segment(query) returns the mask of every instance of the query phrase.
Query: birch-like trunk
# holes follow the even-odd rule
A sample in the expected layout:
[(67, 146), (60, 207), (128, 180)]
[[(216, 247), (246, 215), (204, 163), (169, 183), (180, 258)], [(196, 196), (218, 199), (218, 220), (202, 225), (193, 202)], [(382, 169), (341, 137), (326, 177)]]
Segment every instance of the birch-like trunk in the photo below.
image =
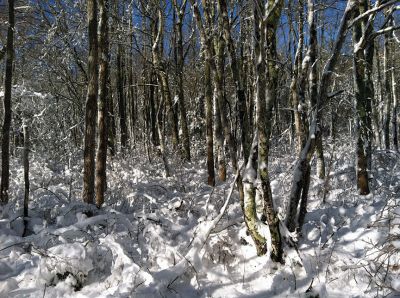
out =
[[(306, 137), (307, 129), (305, 119), (307, 113), (304, 96), (300, 99), (300, 92), (304, 95), (305, 83), (305, 79), (308, 69), (308, 63), (303, 63), (303, 56), (304, 34), (303, 30), (304, 24), (304, 5), (302, 0), (300, 0), (298, 4), (298, 12), (299, 16), (298, 23), (298, 29), (299, 35), (297, 47), (295, 57), (292, 76), (292, 80), (290, 86), (289, 102), (294, 110), (294, 123), (296, 139), (296, 143), (297, 153), (299, 154), (304, 145)], [(304, 78), (303, 80), (300, 80), (300, 76)]]
[(175, 149), (178, 147), (179, 139), (178, 123), (176, 115), (175, 115), (173, 103), (169, 86), (168, 74), (166, 71), (165, 66), (161, 58), (162, 54), (162, 50), (164, 27), (164, 16), (160, 6), (158, 7), (157, 20), (158, 24), (157, 28), (153, 25), (153, 32), (154, 42), (152, 46), (152, 54), (153, 64), (157, 74), (160, 85), (162, 95), (164, 98), (164, 102), (166, 105), (168, 122), (171, 128), (172, 138), (172, 143)]
[(215, 137), (217, 149), (218, 169), (218, 174), (220, 181), (226, 181), (226, 167), (224, 147), (224, 134), (225, 128), (222, 123), (223, 114), (226, 114), (226, 108), (224, 92), (224, 83), (223, 81), (225, 61), (224, 56), (225, 47), (225, 43), (222, 37), (218, 37), (214, 36), (215, 59), (214, 82), (215, 87), (214, 90), (214, 99), (215, 123)]
[(399, 110), (398, 103), (398, 90), (396, 80), (396, 66), (399, 64), (395, 64), (399, 56), (395, 55), (394, 43), (392, 43), (393, 47), (391, 60), (392, 64), (391, 73), (391, 79), (392, 95), (393, 101), (392, 122), (392, 133), (394, 150), (399, 152), (398, 139), (398, 114)]
[[(160, 90), (161, 100), (159, 104), (156, 119), (157, 117), (157, 128), (159, 139), (159, 150), (164, 166), (164, 176), (169, 178), (170, 174), (170, 169), (168, 161), (167, 156), (165, 140), (165, 134), (164, 132), (162, 112), (165, 104), (167, 109), (167, 115), (169, 115), (169, 119), (171, 124), (173, 124), (173, 118), (172, 101), (171, 96), (169, 91), (168, 78), (166, 73), (162, 65), (160, 54), (160, 45), (163, 41), (162, 42), (162, 37), (164, 29), (164, 20), (162, 12), (159, 6), (157, 14), (158, 26), (153, 26), (153, 35), (154, 41), (152, 47), (152, 53), (153, 63), (158, 75), (158, 81), (160, 85)], [(177, 131), (173, 128), (173, 134), (172, 141), (174, 146), (177, 146), (178, 142), (177, 135)]]
[(177, 21), (175, 25), (176, 39), (176, 55), (177, 77), (177, 89), (179, 106), (180, 124), (181, 129), (182, 133), (182, 143), (183, 147), (184, 157), (189, 162), (191, 158), (190, 145), (190, 136), (189, 132), (187, 116), (183, 85), (184, 58), (183, 39), (183, 24), (186, 6), (187, 0), (184, 0), (180, 7), (176, 1), (178, 0), (174, 0), (174, 4), (177, 16)]

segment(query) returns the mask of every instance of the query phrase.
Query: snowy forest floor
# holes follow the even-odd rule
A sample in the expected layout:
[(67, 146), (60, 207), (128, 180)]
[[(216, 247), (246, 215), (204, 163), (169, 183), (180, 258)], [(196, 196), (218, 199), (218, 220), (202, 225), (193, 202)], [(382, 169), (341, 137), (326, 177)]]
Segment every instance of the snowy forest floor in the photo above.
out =
[[(251, 238), (247, 235), (236, 190), (226, 212), (195, 258), (188, 262), (187, 271), (165, 284), (165, 275), (172, 276), (178, 262), (183, 260), (203, 226), (217, 215), (225, 200), (234, 177), (231, 173), (227, 182), (217, 184), (214, 190), (206, 184), (206, 168), (203, 159), (183, 164), (177, 159), (172, 162), (173, 178), (162, 178), (162, 165), (156, 161), (151, 164), (144, 158), (115, 158), (109, 161), (107, 200), (105, 206), (100, 210), (81, 203), (81, 161), (78, 157), (70, 159), (67, 166), (56, 160), (48, 160), (31, 153), (31, 198), (27, 237), (22, 237), (24, 227), (22, 215), (23, 193), (23, 167), (18, 157), (12, 160), (10, 203), (2, 207), (0, 221), (0, 297), (276, 297), (303, 297), (317, 294), (321, 297), (367, 297), (400, 295), (400, 157), (393, 152), (375, 151), (373, 157), (372, 195), (361, 197), (356, 194), (353, 152), (350, 146), (342, 145), (333, 149), (328, 146), (326, 157), (329, 179), (322, 181), (312, 176), (307, 218), (297, 248), (285, 246), (285, 265), (275, 264), (267, 256), (257, 257)], [(274, 152), (270, 159), (271, 185), (275, 202), (282, 214), (286, 207), (295, 159)], [(326, 203), (321, 201), (326, 189)]]

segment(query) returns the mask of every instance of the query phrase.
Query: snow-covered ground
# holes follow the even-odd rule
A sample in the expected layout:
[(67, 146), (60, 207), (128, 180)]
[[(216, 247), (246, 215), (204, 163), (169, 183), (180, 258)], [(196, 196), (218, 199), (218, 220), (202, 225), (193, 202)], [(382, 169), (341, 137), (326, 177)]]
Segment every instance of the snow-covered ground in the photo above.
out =
[[(100, 210), (80, 202), (81, 162), (79, 157), (72, 158), (64, 165), (57, 160), (49, 160), (32, 153), (31, 168), (31, 198), (27, 237), (22, 237), (24, 226), (22, 217), (23, 183), (23, 169), (18, 158), (12, 159), (11, 202), (1, 210), (0, 225), (0, 297), (276, 297), (303, 297), (318, 294), (322, 297), (370, 297), (400, 294), (400, 157), (394, 153), (374, 151), (373, 180), (373, 194), (366, 197), (357, 196), (355, 189), (355, 174), (351, 147), (343, 145), (332, 154), (327, 147), (327, 162), (330, 178), (324, 182), (313, 176), (308, 212), (299, 243), (294, 247), (285, 247), (285, 265), (275, 264), (267, 256), (257, 257), (251, 238), (247, 235), (237, 195), (235, 191), (225, 213), (203, 246), (202, 241), (211, 222), (219, 213), (225, 202), (234, 178), (232, 174), (226, 183), (220, 183), (213, 189), (206, 185), (206, 166), (201, 159), (188, 164), (172, 161), (174, 172), (173, 178), (162, 178), (162, 165), (155, 162), (151, 164), (143, 158), (122, 157), (111, 160), (108, 166), (107, 204)], [(291, 181), (293, 158), (271, 156), (272, 192), (279, 210), (284, 211)], [(326, 203), (321, 202), (325, 191)], [(335, 161), (330, 163), (332, 155)]]

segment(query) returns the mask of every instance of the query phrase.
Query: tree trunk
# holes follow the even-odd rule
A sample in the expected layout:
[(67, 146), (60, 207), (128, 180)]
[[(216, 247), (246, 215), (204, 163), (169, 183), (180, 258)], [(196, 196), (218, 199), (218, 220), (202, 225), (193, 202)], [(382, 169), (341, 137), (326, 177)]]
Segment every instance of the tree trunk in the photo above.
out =
[(374, 114), (375, 130), (377, 133), (377, 144), (381, 149), (383, 146), (384, 141), (383, 130), (383, 122), (384, 114), (382, 110), (382, 106), (384, 99), (384, 85), (382, 75), (382, 64), (379, 53), (379, 47), (377, 47), (376, 54), (376, 59), (377, 81), (379, 89), (379, 96), (376, 97), (376, 100), (374, 106)]
[(152, 142), (153, 146), (158, 146), (160, 142), (159, 139), (160, 137), (158, 133), (157, 126), (157, 113), (155, 96), (156, 92), (156, 86), (157, 82), (156, 75), (153, 71), (151, 71), (150, 76), (150, 80), (149, 95), (148, 97), (150, 114), (151, 126), (151, 132)]
[[(215, 38), (214, 42), (215, 46), (215, 63), (214, 78), (215, 90), (214, 94), (215, 124), (215, 136), (217, 149), (218, 167), (218, 173), (220, 181), (226, 181), (226, 169), (224, 143), (224, 128), (222, 124), (222, 120), (223, 114), (226, 114), (225, 103), (223, 78), (224, 72), (224, 49), (225, 45), (222, 38)], [(223, 106), (224, 111), (220, 110)]]
[(99, 0), (99, 12), (100, 16), (99, 25), (100, 28), (99, 43), (100, 63), (99, 68), (99, 89), (98, 130), (98, 147), (96, 159), (96, 176), (95, 180), (96, 202), (97, 207), (101, 207), (104, 202), (104, 196), (107, 184), (106, 179), (107, 140), (107, 122), (106, 120), (107, 116), (108, 94), (107, 89), (108, 67), (109, 52), (108, 49), (108, 0)]
[(213, 186), (215, 185), (215, 179), (214, 160), (213, 137), (213, 105), (212, 90), (210, 57), (206, 54), (204, 65), (205, 81), (205, 94), (206, 116), (206, 128), (207, 158), (208, 185)]
[(3, 104), (4, 116), (2, 130), (2, 170), (0, 200), (2, 204), (7, 204), (9, 199), (8, 188), (9, 190), (9, 183), (10, 143), (10, 130), (12, 117), (11, 104), (12, 83), (12, 79), (14, 52), (14, 33), (15, 27), (14, 4), (14, 0), (8, 0), (9, 17), (8, 24), (6, 54), (6, 65), (4, 85), (4, 100)]
[[(304, 146), (306, 138), (306, 126), (305, 117), (307, 114), (304, 95), (301, 99), (300, 94), (304, 94), (305, 85), (306, 80), (305, 80), (308, 69), (308, 63), (304, 63), (304, 68), (301, 66), (303, 65), (302, 60), (303, 62), (302, 56), (304, 40), (303, 24), (304, 20), (304, 6), (302, 0), (300, 0), (298, 5), (299, 21), (298, 29), (299, 35), (297, 48), (295, 56), (292, 79), (290, 86), (290, 103), (294, 111), (294, 123), (296, 135), (296, 143), (297, 153), (299, 154)], [(300, 77), (304, 78), (300, 81)]]
[(214, 132), (216, 147), (216, 155), (217, 155), (216, 159), (218, 175), (219, 180), (223, 182), (226, 181), (226, 163), (225, 159), (224, 140), (224, 136), (221, 121), (221, 114), (218, 103), (218, 97), (223, 95), (220, 88), (224, 87), (216, 85), (220, 85), (219, 82), (215, 82), (214, 95), (214, 103), (213, 101), (214, 107)]
[[(374, 132), (373, 123), (374, 112), (372, 108), (373, 104), (375, 101), (375, 90), (374, 86), (373, 65), (373, 60), (375, 51), (375, 47), (374, 42), (369, 42), (366, 47), (364, 53), (365, 51), (365, 56), (366, 62), (365, 66), (366, 72), (366, 85), (367, 99), (366, 103), (367, 119), (366, 126), (367, 124), (367, 137), (368, 141), (367, 143), (366, 150), (368, 169), (370, 172), (372, 169), (372, 144), (374, 136)], [(371, 27), (367, 29), (371, 32), (373, 28)], [(368, 2), (367, 3), (367, 9), (369, 9)]]
[(124, 54), (121, 43), (117, 48), (117, 79), (118, 101), (118, 106), (120, 125), (120, 132), (121, 148), (122, 152), (127, 146), (128, 138), (128, 129), (126, 115), (126, 98), (124, 90), (125, 88), (124, 83), (125, 71), (124, 58)]
[(240, 71), (241, 68), (238, 60), (236, 57), (235, 48), (231, 34), (231, 28), (228, 16), (227, 4), (226, 0), (218, 0), (218, 4), (220, 12), (220, 18), (223, 18), (220, 22), (223, 29), (223, 35), (231, 61), (230, 65), (232, 74), (236, 89), (236, 95), (238, 102), (238, 112), (241, 135), (241, 143), (243, 150), (244, 159), (246, 164), (249, 155), (250, 147), (250, 140), (249, 127), (246, 104), (246, 91), (244, 85), (244, 81)]
[(267, 251), (266, 239), (259, 231), (260, 222), (259, 222), (256, 210), (256, 190), (255, 186), (257, 179), (257, 170), (258, 150), (258, 135), (259, 134), (255, 133), (253, 143), (243, 177), (244, 195), (243, 210), (245, 222), (247, 229), (255, 244), (257, 252), (257, 255), (264, 255)]
[(324, 179), (325, 177), (325, 161), (323, 147), (323, 137), (321, 133), (318, 138), (316, 146), (317, 164), (317, 175), (319, 179)]
[[(368, 169), (367, 156), (366, 151), (365, 144), (367, 144), (366, 117), (367, 117), (366, 112), (365, 104), (367, 99), (366, 97), (366, 93), (364, 77), (364, 68), (363, 64), (365, 63), (360, 56), (364, 56), (362, 54), (354, 54), (354, 75), (356, 94), (356, 108), (357, 116), (356, 120), (357, 142), (357, 151), (356, 149), (357, 157), (357, 186), (358, 190), (361, 195), (365, 195), (369, 194), (368, 173)], [(353, 37), (355, 44), (357, 39), (355, 38), (353, 33)], [(354, 27), (353, 31), (357, 30)]]
[(396, 78), (396, 60), (398, 56), (395, 55), (394, 47), (394, 43), (391, 44), (393, 44), (392, 57), (391, 81), (392, 93), (393, 100), (392, 123), (392, 133), (394, 149), (395, 151), (399, 151), (398, 142), (398, 121), (397, 123), (398, 105), (397, 87)]
[(164, 167), (164, 176), (165, 178), (170, 177), (170, 169), (167, 157), (167, 154), (165, 144), (165, 135), (163, 130), (163, 126), (162, 122), (163, 122), (162, 112), (164, 107), (164, 103), (165, 99), (162, 90), (161, 92), (161, 101), (158, 108), (157, 115), (157, 129), (159, 137), (160, 144), (159, 145), (159, 153), (162, 159)]
[(176, 124), (174, 120), (172, 102), (168, 84), (168, 79), (167, 74), (164, 69), (162, 64), (159, 51), (162, 43), (162, 37), (164, 29), (164, 21), (162, 12), (160, 7), (158, 8), (157, 15), (158, 26), (153, 25), (152, 32), (154, 39), (152, 47), (152, 52), (153, 64), (157, 72), (158, 78), (158, 82), (160, 86), (160, 90), (161, 100), (158, 107), (157, 116), (156, 114), (157, 122), (157, 129), (160, 143), (159, 148), (160, 154), (162, 158), (164, 166), (164, 176), (169, 178), (170, 174), (170, 170), (168, 162), (165, 141), (165, 136), (164, 129), (166, 125), (163, 121), (162, 113), (165, 103), (167, 109), (166, 113), (169, 117), (169, 121), (173, 126), (173, 145), (177, 147), (178, 141), (178, 137), (175, 125)]
[[(317, 54), (317, 48), (318, 44), (317, 35), (317, 27), (315, 9), (313, 0), (308, 0), (309, 11), (309, 15), (308, 20), (309, 24), (310, 44), (309, 48), (310, 66), (309, 84), (310, 88), (310, 104), (312, 108), (317, 107), (318, 97), (318, 93)], [(325, 163), (323, 147), (323, 136), (321, 132), (318, 136), (316, 143), (317, 167), (317, 174), (318, 178), (323, 179), (325, 178)], [(311, 172), (309, 169), (306, 174), (305, 187), (302, 192), (302, 201), (307, 199), (309, 185)], [(300, 209), (300, 214), (301, 214), (307, 211)], [(301, 227), (300, 221), (304, 220), (299, 218), (299, 227)], [(305, 206), (304, 202), (301, 206)], [(307, 131), (308, 134), (308, 128)]]
[[(25, 186), (24, 193), (24, 215), (25, 221), (28, 216), (29, 194), (30, 190), (29, 171), (29, 159), (30, 143), (29, 128), (27, 123), (23, 123), (24, 144), (23, 154), (24, 176), (24, 188)], [(26, 226), (26, 221), (25, 223), (25, 228)]]
[(158, 8), (157, 18), (158, 26), (153, 25), (152, 33), (154, 40), (152, 47), (152, 54), (153, 64), (158, 76), (160, 86), (162, 94), (164, 98), (167, 110), (168, 121), (172, 130), (172, 143), (175, 149), (178, 147), (179, 139), (178, 123), (177, 118), (174, 112), (174, 108), (169, 87), (168, 76), (164, 64), (161, 59), (162, 51), (163, 38), (164, 26), (164, 17), (161, 8)]
[[(212, 118), (213, 116), (212, 71), (213, 67), (212, 58), (212, 45), (209, 30), (212, 28), (205, 28), (203, 24), (197, 2), (196, 0), (190, 0), (193, 9), (194, 15), (200, 35), (202, 49), (204, 52), (204, 61), (205, 83), (205, 91), (206, 113), (206, 125), (207, 135), (206, 139), (207, 145), (207, 158), (208, 180), (208, 184), (214, 186), (215, 184), (214, 158), (213, 141), (213, 122)], [(207, 15), (208, 11), (207, 4), (204, 0), (202, 4), (206, 4), (204, 13)]]
[[(275, 262), (282, 262), (283, 252), (281, 236), (279, 226), (279, 219), (274, 206), (270, 184), (268, 167), (269, 147), (270, 139), (272, 128), (272, 111), (277, 98), (278, 76), (278, 69), (276, 62), (278, 58), (276, 46), (276, 33), (284, 2), (281, 0), (276, 1), (268, 0), (267, 11), (264, 12), (263, 20), (266, 18), (265, 28), (266, 30), (265, 39), (267, 47), (266, 54), (267, 64), (265, 82), (259, 81), (259, 85), (264, 85), (259, 90), (259, 94), (257, 98), (256, 108), (258, 137), (258, 178), (261, 182), (260, 196), (262, 199), (264, 206), (263, 214), (267, 221), (271, 235), (272, 246), (271, 257)], [(263, 52), (264, 39), (260, 34), (259, 55)], [(257, 71), (259, 75), (264, 67), (263, 63), (257, 63)], [(261, 92), (265, 89), (265, 99)], [(266, 59), (259, 59), (264, 61)], [(262, 30), (263, 26), (259, 29)]]
[(97, 28), (97, 0), (87, 0), (87, 11), (89, 43), (88, 72), (89, 79), (88, 84), (86, 104), (85, 127), (84, 154), (83, 188), (83, 202), (92, 204), (94, 201), (94, 188), (95, 166), (95, 149), (96, 127), (97, 105), (98, 79), (98, 71), (97, 67), (98, 63), (98, 51)]
[[(107, 111), (106, 124), (108, 132), (108, 137), (107, 142), (108, 146), (111, 156), (114, 156), (116, 152), (116, 147), (115, 143), (116, 135), (116, 125), (115, 121), (114, 104), (113, 95), (111, 91), (108, 96), (107, 107)], [(108, 76), (107, 83), (108, 86), (110, 86), (110, 76)]]
[(183, 6), (179, 8), (175, 0), (175, 8), (178, 16), (177, 21), (175, 25), (176, 31), (176, 37), (177, 73), (177, 83), (179, 108), (180, 120), (182, 134), (182, 138), (184, 157), (189, 162), (191, 158), (190, 149), (190, 138), (188, 125), (186, 108), (184, 95), (183, 82), (184, 61), (183, 38), (183, 33), (182, 29), (186, 6), (186, 1), (181, 5)]
[(384, 144), (386, 150), (390, 150), (390, 130), (391, 110), (392, 96), (390, 68), (390, 34), (388, 33), (384, 35), (384, 58), (383, 65), (384, 77), (385, 97), (384, 120), (383, 126), (384, 132)]
[(133, 63), (134, 43), (134, 36), (135, 24), (134, 26), (133, 21), (135, 10), (130, 6), (130, 11), (128, 23), (129, 24), (129, 28), (133, 32), (129, 34), (130, 45), (128, 53), (128, 80), (129, 116), (128, 114), (129, 122), (129, 126), (130, 136), (132, 147), (136, 145), (137, 134), (136, 126), (137, 115), (136, 111), (137, 107), (136, 101), (138, 100), (137, 91), (137, 86), (135, 86), (135, 82), (137, 77), (134, 75), (135, 71)]
[[(355, 90), (356, 108), (356, 138), (357, 136), (356, 144), (357, 164), (356, 168), (357, 174), (357, 186), (358, 190), (361, 195), (368, 195), (370, 192), (369, 188), (368, 169), (368, 155), (367, 153), (369, 145), (368, 145), (371, 141), (369, 138), (369, 128), (368, 126), (370, 115), (367, 107), (369, 98), (367, 93), (366, 60), (364, 48), (359, 46), (363, 33), (363, 27), (367, 26), (364, 21), (353, 24), (353, 44), (354, 48), (353, 63), (353, 74)], [(354, 15), (357, 16), (364, 11), (363, 5), (359, 5)]]

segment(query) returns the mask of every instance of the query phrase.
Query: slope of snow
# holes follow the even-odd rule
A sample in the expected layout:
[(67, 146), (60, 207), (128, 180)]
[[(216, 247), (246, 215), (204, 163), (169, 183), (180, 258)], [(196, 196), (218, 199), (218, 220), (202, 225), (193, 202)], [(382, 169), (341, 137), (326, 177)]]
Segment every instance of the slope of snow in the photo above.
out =
[[(275, 264), (267, 256), (257, 257), (251, 238), (247, 235), (236, 191), (218, 223), (209, 231), (227, 199), (233, 179), (225, 183), (219, 183), (214, 190), (205, 184), (206, 176), (204, 161), (200, 160), (187, 164), (174, 163), (174, 177), (162, 179), (162, 165), (157, 163), (150, 165), (138, 158), (113, 159), (108, 166), (107, 204), (100, 210), (80, 202), (81, 170), (78, 158), (70, 158), (78, 162), (63, 165), (51, 160), (32, 155), (30, 216), (28, 220), (28, 237), (22, 237), (23, 229), (22, 211), (23, 187), (22, 167), (18, 158), (12, 161), (11, 203), (1, 209), (0, 226), (0, 297), (275, 297), (303, 297), (311, 293), (326, 297), (370, 297), (400, 294), (400, 197), (400, 166), (398, 154), (377, 151), (374, 155), (374, 194), (364, 197), (358, 196), (354, 187), (355, 173), (352, 163), (352, 150), (343, 145), (337, 152), (337, 161), (333, 165), (327, 183), (316, 178), (312, 180), (308, 212), (299, 243), (294, 247), (285, 247), (285, 265)], [(284, 210), (289, 191), (293, 159), (275, 156), (271, 161), (273, 195), (280, 210)], [(325, 185), (328, 190), (326, 204), (321, 203)]]

